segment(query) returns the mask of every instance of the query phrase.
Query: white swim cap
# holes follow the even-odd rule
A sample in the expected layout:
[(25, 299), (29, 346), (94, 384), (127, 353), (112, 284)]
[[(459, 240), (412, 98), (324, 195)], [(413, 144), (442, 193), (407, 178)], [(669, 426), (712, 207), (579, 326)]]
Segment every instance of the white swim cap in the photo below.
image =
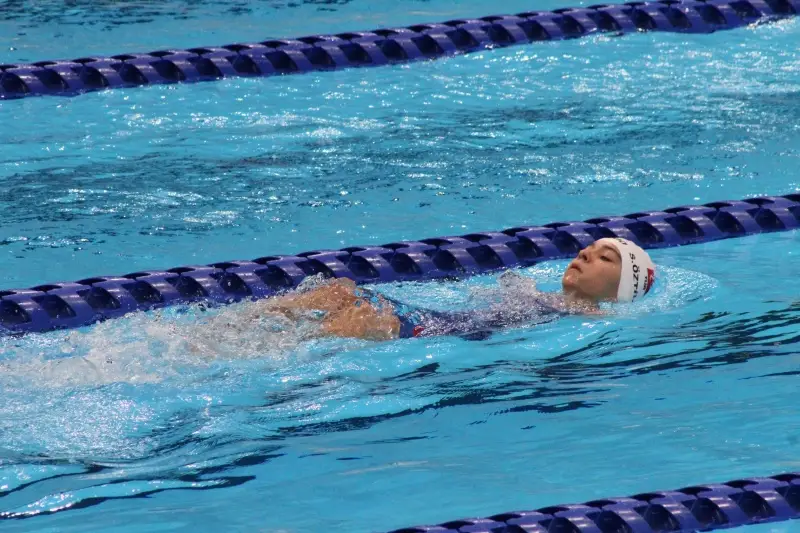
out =
[(621, 257), (621, 271), (617, 297), (618, 302), (632, 302), (642, 297), (650, 291), (655, 279), (655, 266), (647, 253), (640, 246), (621, 238), (604, 238), (597, 241), (598, 245), (610, 245), (617, 249)]

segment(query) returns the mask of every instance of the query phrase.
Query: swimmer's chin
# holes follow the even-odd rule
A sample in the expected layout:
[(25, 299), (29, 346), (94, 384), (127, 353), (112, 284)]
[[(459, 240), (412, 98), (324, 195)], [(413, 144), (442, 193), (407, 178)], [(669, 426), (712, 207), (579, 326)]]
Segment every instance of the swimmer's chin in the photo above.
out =
[(572, 298), (583, 298), (582, 292), (579, 287), (577, 271), (569, 269), (564, 275), (562, 279), (562, 290), (565, 296)]
[(567, 271), (562, 280), (562, 291), (565, 305), (571, 313), (577, 314), (596, 315), (605, 315), (606, 313), (600, 309), (599, 304), (603, 301), (611, 301), (594, 298), (582, 291), (571, 271)]

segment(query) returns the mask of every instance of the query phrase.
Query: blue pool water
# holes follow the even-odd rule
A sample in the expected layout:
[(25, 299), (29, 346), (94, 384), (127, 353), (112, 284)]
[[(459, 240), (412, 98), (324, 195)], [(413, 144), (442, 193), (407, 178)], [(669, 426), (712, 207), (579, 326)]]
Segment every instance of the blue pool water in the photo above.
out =
[[(375, 343), (341, 340), (309, 342), (252, 327), (239, 337), (197, 330), (209, 314), (195, 309), (139, 315), (85, 329), (2, 341), (0, 384), (0, 509), (3, 531), (169, 531), (363, 532), (797, 469), (799, 434), (794, 404), (798, 307), (798, 233), (789, 232), (654, 252), (661, 271), (654, 296), (605, 318), (576, 318), (504, 332), (480, 343), (448, 338)], [(707, 36), (643, 35), (530, 45), (405, 66), (94, 93), (71, 99), (40, 98), (0, 103), (0, 181), (2, 288), (154, 268), (484, 230), (798, 190), (796, 171), (800, 148), (800, 23), (785, 22)], [(355, 1), (337, 4), (255, 4), (249, 19), (212, 4), (192, 4), (183, 20), (142, 1), (118, 20), (108, 14), (111, 3), (69, 15), (44, 2), (44, 13), (6, 10), (2, 30), (25, 26), (28, 33), (2, 61), (51, 59), (58, 30), (63, 57), (261, 38), (258, 26), (299, 34), (414, 22), (483, 13), (479, 3), (418, 3), (412, 8)], [(383, 287), (396, 298), (444, 309), (462, 309), (495, 282), (485, 277), (458, 283), (412, 284)], [(549, 290), (556, 289), (563, 262), (538, 265), (524, 271)], [(186, 349), (186, 339), (203, 342), (199, 353)], [(794, 524), (776, 524), (769, 531), (798, 529)], [(175, 21), (203, 36), (174, 30)]]

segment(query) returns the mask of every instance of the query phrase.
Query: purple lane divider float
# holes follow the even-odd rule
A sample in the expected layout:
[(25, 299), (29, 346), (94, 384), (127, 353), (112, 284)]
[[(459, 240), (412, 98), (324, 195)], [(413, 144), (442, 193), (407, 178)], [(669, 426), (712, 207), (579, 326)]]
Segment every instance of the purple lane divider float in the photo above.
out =
[(436, 58), (488, 48), (542, 41), (576, 38), (599, 32), (625, 33), (648, 31), (706, 33), (739, 27), (759, 21), (795, 15), (800, 12), (800, 0), (663, 0), (650, 2), (633, 2), (520, 13), (415, 25), (409, 27), (313, 36), (220, 46), (123, 54), (107, 57), (87, 57), (66, 61), (41, 61), (30, 64), (0, 64), (0, 100), (36, 95), (73, 95), (96, 90), (157, 84), (205, 81), (237, 76), (265, 76), (347, 68), (373, 66)]
[(378, 246), (350, 247), (337, 250), (317, 250), (291, 255), (266, 256), (250, 260), (222, 262), (206, 265), (178, 267), (163, 271), (142, 271), (119, 276), (99, 276), (72, 282), (46, 284), (19, 290), (0, 290), (0, 335), (15, 334), (78, 327), (137, 311), (201, 301), (224, 303), (263, 298), (294, 288), (307, 276), (321, 274), (328, 277), (349, 278), (360, 284), (464, 277), (514, 267), (524, 267), (548, 260), (569, 258), (596, 239), (607, 237), (622, 237), (649, 249), (700, 243), (767, 232), (785, 231), (800, 228), (800, 193), (782, 196), (750, 198), (740, 201), (728, 201), (591, 219), (581, 222), (559, 222), (536, 226), (524, 226), (495, 231), (391, 243)]
[(422, 526), (399, 529), (390, 533), (651, 533), (708, 531), (745, 525), (783, 521), (800, 517), (800, 473), (787, 473), (764, 478), (748, 478), (725, 483), (694, 486), (672, 491), (653, 492), (622, 498), (610, 498), (579, 504), (558, 505), (537, 510), (503, 513), (487, 518), (476, 518), (452, 521), (433, 526)]

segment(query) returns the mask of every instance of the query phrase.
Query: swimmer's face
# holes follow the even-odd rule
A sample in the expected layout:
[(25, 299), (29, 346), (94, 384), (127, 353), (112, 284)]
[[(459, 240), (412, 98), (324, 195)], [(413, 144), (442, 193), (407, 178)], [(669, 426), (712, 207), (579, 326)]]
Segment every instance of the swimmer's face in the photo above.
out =
[(616, 300), (621, 274), (621, 258), (617, 249), (612, 246), (593, 244), (580, 251), (578, 255), (568, 266), (563, 275), (562, 284), (565, 293), (572, 296), (597, 302), (605, 300)]

